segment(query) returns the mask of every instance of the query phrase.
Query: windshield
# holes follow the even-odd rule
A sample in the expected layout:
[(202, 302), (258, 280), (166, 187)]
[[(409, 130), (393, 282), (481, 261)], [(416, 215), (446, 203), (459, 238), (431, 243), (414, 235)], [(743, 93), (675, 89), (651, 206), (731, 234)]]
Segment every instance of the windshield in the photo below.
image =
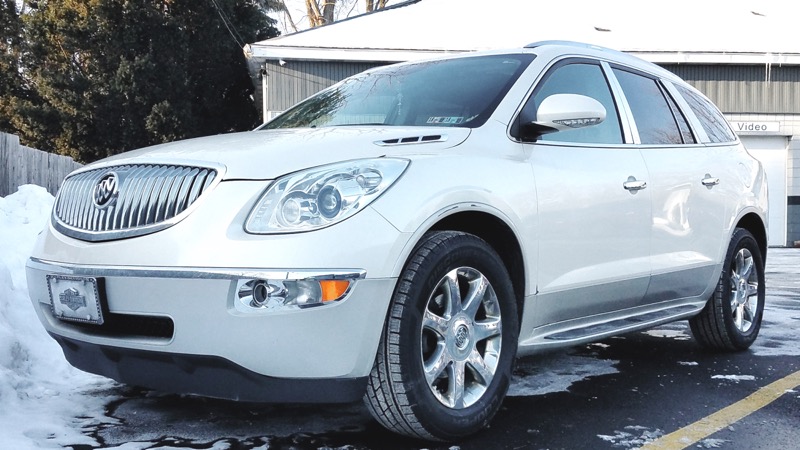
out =
[(490, 55), (431, 61), (386, 67), (353, 76), (301, 102), (259, 129), (270, 129), (359, 125), (454, 126), (475, 128), (485, 123), (509, 88), (535, 57), (530, 54)]

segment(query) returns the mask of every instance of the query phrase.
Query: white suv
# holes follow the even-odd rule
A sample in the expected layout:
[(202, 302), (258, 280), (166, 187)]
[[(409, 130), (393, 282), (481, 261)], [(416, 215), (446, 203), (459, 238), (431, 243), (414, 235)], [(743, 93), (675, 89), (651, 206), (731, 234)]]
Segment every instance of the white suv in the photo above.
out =
[(27, 265), (29, 289), (38, 317), (74, 366), (127, 383), (168, 391), (264, 402), (350, 402), (363, 398), (375, 418), (390, 430), (420, 438), (450, 440), (475, 432), (489, 423), (505, 396), (516, 356), (587, 342), (686, 318), (699, 344), (719, 350), (746, 350), (759, 333), (765, 296), (764, 264), (767, 248), (767, 184), (762, 166), (746, 152), (719, 111), (704, 96), (669, 72), (631, 56), (595, 46), (565, 42), (541, 42), (516, 50), (478, 53), (379, 68), (355, 76), (309, 98), (255, 131), (189, 140), (126, 153), (91, 164), (67, 177), (57, 197), (51, 219)]

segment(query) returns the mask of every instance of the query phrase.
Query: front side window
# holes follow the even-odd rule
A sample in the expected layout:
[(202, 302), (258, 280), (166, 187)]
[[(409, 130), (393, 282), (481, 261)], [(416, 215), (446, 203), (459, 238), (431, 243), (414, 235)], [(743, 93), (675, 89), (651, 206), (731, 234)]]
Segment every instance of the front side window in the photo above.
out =
[(531, 54), (491, 55), (431, 61), (386, 67), (354, 76), (303, 101), (259, 129), (270, 129), (359, 125), (457, 127), (477, 127), (485, 123), (508, 90), (534, 58)]
[(536, 88), (533, 95), (524, 107), (521, 115), (522, 121), (535, 121), (537, 109), (544, 99), (554, 94), (577, 94), (590, 97), (600, 102), (606, 110), (606, 119), (598, 125), (582, 128), (546, 134), (538, 138), (539, 141), (549, 141), (583, 143), (619, 144), (623, 142), (620, 124), (615, 103), (608, 84), (601, 67), (597, 64), (579, 62), (556, 66)]
[(720, 112), (709, 100), (687, 88), (676, 83), (675, 87), (688, 104), (706, 132), (711, 143), (733, 142), (737, 139), (735, 135)]
[(639, 135), (642, 144), (662, 145), (683, 143), (682, 135), (669, 104), (656, 80), (627, 71), (614, 68), (613, 72), (619, 82), (632, 113)]

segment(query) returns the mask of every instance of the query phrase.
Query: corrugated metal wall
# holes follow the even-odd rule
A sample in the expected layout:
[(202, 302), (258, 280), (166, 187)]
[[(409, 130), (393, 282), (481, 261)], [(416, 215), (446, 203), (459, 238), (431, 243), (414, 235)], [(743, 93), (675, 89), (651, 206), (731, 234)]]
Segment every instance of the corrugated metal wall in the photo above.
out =
[[(710, 97), (724, 113), (749, 113), (800, 114), (800, 66), (759, 65), (713, 65), (671, 64), (663, 66), (686, 80)], [(267, 109), (271, 111), (282, 111), (311, 95), (349, 76), (383, 64), (379, 62), (359, 63), (355, 62), (289, 61), (283, 66), (276, 61), (266, 61), (266, 69), (269, 75), (268, 102)], [(260, 86), (257, 86), (257, 99), (261, 98)]]
[(800, 66), (754, 65), (683, 65), (664, 65), (662, 66), (686, 80), (705, 94), (725, 113), (751, 113), (796, 114), (800, 113)]
[(266, 61), (266, 70), (269, 75), (268, 80), (267, 110), (272, 111), (284, 111), (294, 104), (319, 91), (334, 84), (342, 79), (385, 63), (326, 62), (322, 61), (293, 61), (289, 60), (282, 66), (276, 61)]

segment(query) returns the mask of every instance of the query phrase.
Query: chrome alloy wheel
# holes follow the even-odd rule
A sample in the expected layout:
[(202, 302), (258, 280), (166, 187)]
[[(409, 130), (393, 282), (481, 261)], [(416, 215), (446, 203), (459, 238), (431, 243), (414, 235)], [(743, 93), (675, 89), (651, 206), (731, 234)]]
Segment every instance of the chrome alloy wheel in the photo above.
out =
[(500, 306), (497, 296), (489, 280), (480, 271), (467, 267), (459, 267), (446, 274), (438, 283), (431, 294), (424, 311), (421, 333), (421, 355), (426, 381), (431, 391), (442, 404), (452, 409), (462, 409), (471, 406), (483, 396), (495, 375), (500, 357), (502, 338), (502, 326)]
[(738, 251), (733, 262), (730, 279), (731, 288), (730, 295), (730, 303), (734, 324), (739, 331), (743, 333), (748, 332), (753, 325), (758, 309), (759, 304), (758, 287), (759, 287), (758, 276), (753, 256), (747, 248), (743, 248)]

